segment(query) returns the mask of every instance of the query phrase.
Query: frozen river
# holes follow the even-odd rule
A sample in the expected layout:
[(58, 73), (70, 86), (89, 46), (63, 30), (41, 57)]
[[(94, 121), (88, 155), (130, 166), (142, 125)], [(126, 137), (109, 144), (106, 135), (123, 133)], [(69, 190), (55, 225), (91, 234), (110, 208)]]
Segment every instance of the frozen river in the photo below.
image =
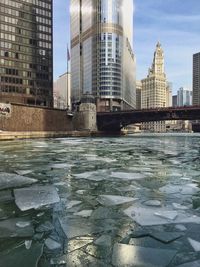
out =
[(0, 267), (108, 267), (112, 266), (127, 267), (196, 267), (200, 265), (200, 135), (188, 134), (184, 135), (139, 135), (116, 138), (75, 138), (0, 142)]

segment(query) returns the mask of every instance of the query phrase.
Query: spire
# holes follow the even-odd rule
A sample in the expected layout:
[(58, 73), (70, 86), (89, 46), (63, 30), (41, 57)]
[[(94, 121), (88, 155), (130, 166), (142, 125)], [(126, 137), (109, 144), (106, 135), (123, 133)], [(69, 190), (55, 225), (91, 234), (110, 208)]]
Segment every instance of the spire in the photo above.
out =
[(158, 42), (156, 46), (157, 48), (161, 48), (161, 44), (158, 40)]

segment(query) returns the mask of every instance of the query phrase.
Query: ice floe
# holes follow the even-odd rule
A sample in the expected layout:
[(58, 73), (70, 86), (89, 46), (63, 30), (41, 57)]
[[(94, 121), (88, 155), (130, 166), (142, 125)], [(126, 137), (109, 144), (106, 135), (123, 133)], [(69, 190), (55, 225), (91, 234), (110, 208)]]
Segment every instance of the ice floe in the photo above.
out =
[(10, 188), (14, 188), (19, 187), (36, 183), (37, 181), (38, 180), (34, 179), (19, 175), (10, 173), (0, 172), (0, 190)]
[(127, 197), (112, 195), (100, 195), (97, 199), (97, 201), (101, 204), (105, 206), (112, 206), (119, 205), (123, 204), (132, 203), (137, 200), (139, 199), (137, 198)]
[(132, 206), (128, 208), (123, 212), (127, 215), (140, 225), (142, 226), (159, 225), (175, 223), (177, 224), (182, 223), (195, 223), (200, 224), (200, 217), (198, 216), (189, 214), (184, 211), (180, 210), (175, 211), (167, 208), (155, 208), (157, 209), (153, 208), (150, 207), (146, 208)]
[(60, 200), (57, 191), (55, 187), (50, 185), (42, 186), (36, 185), (31, 187), (16, 189), (14, 190), (15, 202), (17, 206), (18, 206), (20, 210), (25, 211), (31, 209), (37, 209), (45, 206), (51, 204), (58, 203)]

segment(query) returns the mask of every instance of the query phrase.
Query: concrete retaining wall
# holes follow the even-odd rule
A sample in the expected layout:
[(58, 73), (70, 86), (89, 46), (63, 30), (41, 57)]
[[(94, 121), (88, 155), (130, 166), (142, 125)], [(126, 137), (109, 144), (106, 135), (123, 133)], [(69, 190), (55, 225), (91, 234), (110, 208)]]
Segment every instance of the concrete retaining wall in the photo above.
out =
[(13, 131), (17, 132), (24, 131), (24, 132), (29, 131), (71, 131), (73, 130), (72, 123), (72, 118), (68, 116), (64, 110), (53, 109), (49, 108), (41, 107), (30, 106), (18, 104), (11, 104), (11, 110), (10, 117), (0, 115), (0, 130), (5, 131)]

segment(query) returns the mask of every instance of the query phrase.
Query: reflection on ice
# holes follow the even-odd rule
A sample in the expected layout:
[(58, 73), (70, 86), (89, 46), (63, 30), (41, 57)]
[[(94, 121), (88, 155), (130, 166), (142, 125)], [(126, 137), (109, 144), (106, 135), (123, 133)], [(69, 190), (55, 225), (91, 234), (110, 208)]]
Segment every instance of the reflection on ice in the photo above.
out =
[(115, 244), (113, 249), (112, 262), (114, 266), (119, 267), (129, 266), (132, 267), (139, 267), (137, 266), (144, 267), (166, 267), (170, 262), (175, 255), (176, 251), (164, 249), (159, 249), (147, 248), (136, 246), (121, 244)]

